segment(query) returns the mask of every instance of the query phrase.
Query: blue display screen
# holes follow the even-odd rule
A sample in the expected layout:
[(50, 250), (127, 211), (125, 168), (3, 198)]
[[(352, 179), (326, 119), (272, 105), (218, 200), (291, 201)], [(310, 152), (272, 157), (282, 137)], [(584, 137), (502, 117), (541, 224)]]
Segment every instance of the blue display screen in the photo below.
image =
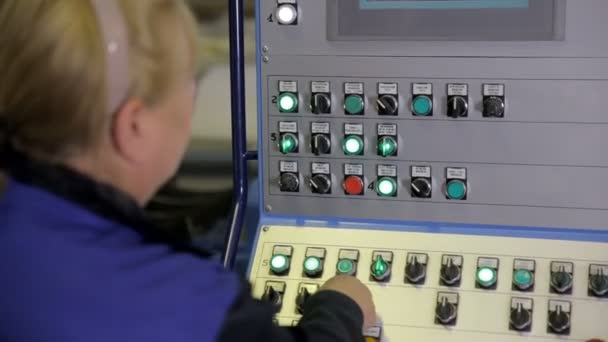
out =
[(465, 9), (506, 9), (529, 8), (530, 0), (359, 0), (361, 9), (379, 10), (396, 9), (412, 9), (431, 10), (435, 9), (442, 10)]

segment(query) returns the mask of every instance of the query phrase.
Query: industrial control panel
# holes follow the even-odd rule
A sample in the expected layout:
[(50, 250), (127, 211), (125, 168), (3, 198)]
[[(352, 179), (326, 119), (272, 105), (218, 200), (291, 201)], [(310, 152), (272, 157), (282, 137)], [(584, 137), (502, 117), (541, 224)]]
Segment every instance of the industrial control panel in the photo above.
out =
[(326, 278), (337, 273), (351, 273), (369, 283), (379, 304), (381, 341), (421, 340), (492, 341), (563, 339), (575, 341), (608, 336), (608, 328), (599, 321), (608, 314), (608, 181), (608, 116), (605, 111), (608, 92), (608, 42), (603, 36), (608, 30), (608, 2), (601, 0), (498, 0), (448, 1), (426, 0), (258, 0), (258, 87), (262, 221), (250, 273), (257, 296), (282, 303), (279, 324), (297, 322), (298, 306)]

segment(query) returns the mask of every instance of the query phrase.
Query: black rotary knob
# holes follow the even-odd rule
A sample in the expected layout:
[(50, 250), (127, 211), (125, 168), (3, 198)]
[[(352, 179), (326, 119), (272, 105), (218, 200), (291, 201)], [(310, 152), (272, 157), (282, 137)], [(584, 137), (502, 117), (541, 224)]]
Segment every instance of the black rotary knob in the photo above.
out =
[(457, 317), (457, 311), (455, 305), (449, 303), (447, 298), (443, 298), (436, 308), (435, 313), (436, 318), (438, 323), (445, 325), (450, 325), (454, 323)]
[(331, 140), (327, 135), (323, 134), (316, 134), (312, 136), (311, 145), (311, 150), (313, 154), (318, 155), (325, 154), (329, 154), (331, 151)]
[(551, 286), (555, 292), (561, 294), (569, 292), (572, 288), (573, 284), (573, 278), (571, 274), (562, 269), (557, 272), (554, 272), (551, 276)]
[(414, 256), (406, 266), (405, 273), (406, 273), (406, 277), (409, 282), (413, 284), (418, 284), (423, 282), (426, 276), (426, 266), (418, 261), (418, 257)]
[(441, 270), (440, 277), (444, 284), (448, 286), (454, 286), (460, 281), (461, 277), (461, 268), (453, 263), (452, 259), (448, 259), (447, 263), (442, 266)]
[(282, 303), (282, 295), (271, 286), (268, 286), (265, 291), (262, 297), (262, 300), (276, 306), (280, 307)]
[(397, 97), (393, 95), (381, 95), (377, 100), (377, 110), (380, 115), (397, 115), (398, 113), (399, 103)]
[(562, 307), (558, 305), (556, 308), (556, 310), (549, 313), (548, 322), (550, 329), (554, 332), (558, 334), (564, 334), (569, 330), (571, 323), (570, 315), (562, 310)]
[(331, 179), (329, 175), (321, 174), (317, 174), (312, 177), (309, 181), (309, 185), (313, 193), (322, 194), (328, 194), (331, 192), (331, 188), (332, 184)]
[(510, 322), (514, 330), (521, 331), (525, 331), (529, 330), (532, 324), (532, 316), (530, 311), (524, 308), (522, 304), (518, 303), (517, 308), (511, 309)]
[(424, 178), (417, 178), (413, 180), (412, 179), (411, 186), (412, 196), (418, 198), (431, 198), (432, 188), (431, 182), (428, 179)]
[(468, 101), (466, 97), (460, 96), (452, 96), (448, 101), (447, 115), (452, 118), (465, 117), (468, 115)]
[(605, 275), (601, 269), (597, 274), (590, 276), (589, 281), (589, 287), (593, 294), (598, 297), (605, 297), (608, 293), (608, 275)]
[(327, 114), (331, 113), (331, 97), (329, 94), (321, 93), (315, 93), (311, 99), (311, 112), (315, 114)]
[(504, 117), (505, 109), (505, 104), (503, 99), (495, 96), (491, 96), (486, 98), (483, 102), (483, 117)]
[(296, 298), (296, 308), (298, 312), (298, 313), (303, 314), (305, 304), (307, 302), (311, 295), (307, 289), (306, 288), (302, 288)]
[(280, 177), (279, 184), (280, 190), (283, 192), (297, 192), (299, 189), (299, 176), (293, 173), (283, 173)]

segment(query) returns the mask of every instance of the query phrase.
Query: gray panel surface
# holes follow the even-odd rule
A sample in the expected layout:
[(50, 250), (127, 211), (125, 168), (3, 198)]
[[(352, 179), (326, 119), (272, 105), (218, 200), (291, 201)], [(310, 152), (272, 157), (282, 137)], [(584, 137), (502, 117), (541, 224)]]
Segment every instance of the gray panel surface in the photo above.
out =
[[(301, 23), (294, 27), (283, 27), (267, 22), (262, 23), (262, 44), (268, 44), (267, 63), (262, 63), (262, 141), (264, 181), (264, 205), (270, 207), (273, 214), (377, 219), (574, 228), (607, 229), (608, 215), (608, 152), (608, 115), (605, 110), (608, 93), (608, 52), (608, 43), (599, 31), (608, 32), (608, 23), (603, 20), (603, 13), (608, 13), (608, 0), (567, 1), (565, 41), (525, 43), (507, 42), (406, 42), (395, 44), (375, 42), (328, 42), (325, 33), (326, 25), (323, 0), (300, 1)], [(380, 198), (370, 189), (361, 197), (347, 197), (341, 188), (343, 163), (364, 163), (367, 184), (376, 180), (376, 165), (398, 165), (399, 193), (396, 198)], [(482, 86), (487, 83), (505, 84), (507, 108), (505, 118), (483, 118), (482, 113)], [(467, 167), (470, 192), (465, 201), (448, 201), (443, 193), (446, 167)], [(411, 165), (427, 165), (432, 167), (434, 189), (432, 198), (427, 200), (414, 199), (408, 194)], [(470, 109), (468, 118), (453, 119), (446, 116), (448, 83), (465, 83), (469, 85)], [(400, 114), (393, 117), (379, 116), (375, 108), (378, 82), (394, 82), (399, 84)], [(412, 83), (433, 83), (434, 109), (433, 117), (417, 118), (410, 113)], [(333, 182), (332, 195), (313, 195), (307, 186), (311, 162), (331, 162)], [(313, 115), (308, 108), (311, 81), (331, 81), (333, 109), (330, 115)], [(343, 109), (343, 82), (364, 82), (367, 107), (364, 116), (346, 116)], [(348, 157), (341, 151), (344, 123), (363, 123), (367, 149), (364, 156)], [(381, 158), (375, 154), (378, 123), (393, 123), (398, 125), (399, 152), (397, 157)], [(277, 134), (280, 121), (298, 122), (300, 153), (285, 156), (279, 153), (276, 143), (271, 137)], [(279, 113), (272, 99), (278, 92), (278, 81), (294, 81), (298, 83), (300, 111), (293, 114)], [(282, 193), (278, 189), (279, 165), (280, 160), (299, 161), (302, 185), (298, 194)], [(330, 122), (332, 135), (332, 154), (316, 157), (310, 152), (311, 122)], [(277, 3), (262, 0), (262, 11), (269, 11)], [(561, 58), (565, 56), (587, 57), (583, 58)]]

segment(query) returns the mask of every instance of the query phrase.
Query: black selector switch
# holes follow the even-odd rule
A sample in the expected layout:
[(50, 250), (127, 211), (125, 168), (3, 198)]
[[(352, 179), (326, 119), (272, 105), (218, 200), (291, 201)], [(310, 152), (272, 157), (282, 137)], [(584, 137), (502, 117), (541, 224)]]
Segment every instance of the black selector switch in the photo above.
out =
[(608, 265), (590, 265), (589, 270), (589, 295), (594, 297), (603, 298), (608, 298)]
[(311, 125), (311, 152), (317, 156), (322, 155), (331, 154), (331, 141), (330, 124), (323, 122), (313, 122)]
[(448, 88), (447, 91), (448, 95), (447, 106), (447, 116), (453, 118), (468, 117), (469, 105), (468, 84), (448, 84)]
[(280, 309), (282, 307), (284, 292), (285, 294), (286, 284), (283, 282), (268, 281), (265, 286), (265, 289), (261, 299), (264, 301), (269, 303)]
[(569, 335), (571, 326), (571, 303), (565, 301), (549, 300), (548, 327), (548, 332), (553, 334), (562, 335)]
[(416, 285), (421, 285), (425, 283), (427, 273), (428, 255), (419, 253), (409, 253), (407, 257), (407, 261), (405, 269), (405, 282)]
[(574, 267), (573, 263), (569, 262), (551, 262), (551, 277), (550, 284), (552, 293), (561, 294), (571, 294), (573, 287), (573, 273)]
[(431, 198), (432, 194), (432, 189), (431, 166), (411, 166), (411, 181), (410, 186), (411, 196), (415, 198)]
[(398, 115), (399, 110), (398, 89), (398, 85), (395, 83), (378, 83), (378, 89), (377, 110), (379, 115), (385, 115), (394, 116)]
[(305, 305), (311, 296), (318, 291), (319, 285), (315, 284), (308, 284), (304, 283), (299, 285), (298, 294), (296, 298), (296, 313), (303, 314)]
[(483, 117), (490, 117), (501, 118), (505, 116), (506, 107), (505, 100), (505, 88), (504, 84), (483, 84)]
[(525, 298), (513, 298), (511, 302), (510, 325), (510, 330), (522, 332), (530, 332), (532, 327), (533, 317), (533, 300)]
[(440, 284), (445, 286), (454, 287), (459, 287), (461, 282), (462, 274), (462, 266), (463, 260), (462, 256), (450, 255), (443, 255), (442, 260), (442, 264), (440, 274)]
[(312, 171), (312, 175), (309, 181), (309, 185), (312, 192), (318, 194), (326, 195), (327, 194), (331, 194), (332, 186), (331, 174), (330, 167), (330, 163), (312, 163), (311, 167)]
[(310, 107), (312, 114), (330, 114), (332, 110), (332, 103), (330, 86), (330, 82), (311, 82), (311, 94), (312, 92)]
[(281, 192), (299, 192), (300, 178), (298, 170), (298, 163), (294, 161), (280, 161), (280, 170), (279, 187)]
[(452, 326), (456, 325), (458, 312), (458, 306), (459, 298), (457, 293), (439, 293), (437, 298), (437, 302), (435, 312), (435, 323), (439, 325), (448, 326)]

